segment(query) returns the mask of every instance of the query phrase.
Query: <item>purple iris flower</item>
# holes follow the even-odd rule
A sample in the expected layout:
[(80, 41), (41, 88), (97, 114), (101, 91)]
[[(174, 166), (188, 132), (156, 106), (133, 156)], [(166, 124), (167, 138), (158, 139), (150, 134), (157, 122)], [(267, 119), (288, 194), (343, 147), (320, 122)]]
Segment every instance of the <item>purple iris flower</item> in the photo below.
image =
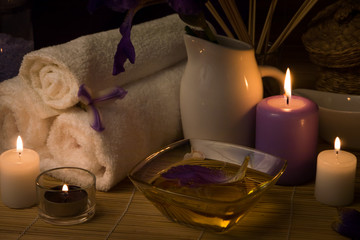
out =
[(220, 170), (208, 168), (203, 166), (195, 165), (182, 165), (176, 166), (171, 168), (160, 176), (165, 177), (163, 178), (178, 180), (179, 184), (183, 186), (192, 186), (194, 187), (200, 185), (209, 184), (222, 183), (226, 181), (227, 179), (226, 175)]
[[(127, 59), (129, 59), (130, 63), (134, 64), (135, 60), (135, 50), (133, 45), (131, 41), (131, 34), (132, 24), (133, 18), (137, 10), (143, 7), (159, 3), (166, 2), (165, 0), (97, 0), (89, 0), (88, 6), (89, 12), (94, 12), (96, 8), (102, 5), (105, 5), (115, 11), (120, 12), (128, 12), (123, 22), (120, 27), (120, 33), (122, 34), (122, 38), (119, 43), (114, 58), (113, 75), (116, 75), (120, 73), (125, 71), (124, 66)], [(200, 14), (207, 0), (167, 0), (169, 6), (173, 8), (176, 12), (182, 15), (196, 15)]]

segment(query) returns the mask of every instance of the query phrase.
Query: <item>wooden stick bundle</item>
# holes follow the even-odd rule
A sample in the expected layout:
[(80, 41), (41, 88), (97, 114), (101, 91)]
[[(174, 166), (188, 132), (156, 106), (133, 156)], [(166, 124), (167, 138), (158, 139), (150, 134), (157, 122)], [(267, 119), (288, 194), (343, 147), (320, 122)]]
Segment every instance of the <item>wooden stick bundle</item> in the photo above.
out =
[(294, 16), (293, 17), (280, 35), (269, 50), (268, 52), (270, 53), (276, 51), (277, 49), (283, 42), (293, 30), (305, 16), (311, 9), (315, 4), (318, 0), (306, 0), (301, 6)]
[(234, 38), (234, 36), (227, 26), (224, 21), (218, 13), (213, 5), (209, 0), (206, 4), (206, 6), (210, 12), (216, 20), (220, 26), (224, 31), (227, 36), (233, 38)]
[(241, 40), (248, 43), (251, 43), (250, 38), (247, 32), (246, 27), (238, 10), (235, 0), (219, 0), (219, 2), (226, 15), (232, 26), (239, 40)]
[[(248, 28), (246, 28), (235, 0), (218, 0), (219, 3), (231, 25), (236, 35), (237, 39), (252, 44), (256, 49), (256, 54), (261, 54), (262, 52), (265, 54), (275, 52), (278, 48), (285, 40), (305, 16), (317, 2), (319, 0), (305, 0), (286, 26), (269, 50), (267, 50), (267, 42), (269, 38), (271, 25), (277, 3), (278, 0), (272, 0), (266, 18), (261, 34), (256, 47), (255, 31), (256, 9), (256, 0), (249, 0), (249, 11)], [(226, 25), (224, 21), (220, 16), (209, 0), (206, 5), (212, 15), (223, 29), (227, 36), (235, 38), (230, 29)]]

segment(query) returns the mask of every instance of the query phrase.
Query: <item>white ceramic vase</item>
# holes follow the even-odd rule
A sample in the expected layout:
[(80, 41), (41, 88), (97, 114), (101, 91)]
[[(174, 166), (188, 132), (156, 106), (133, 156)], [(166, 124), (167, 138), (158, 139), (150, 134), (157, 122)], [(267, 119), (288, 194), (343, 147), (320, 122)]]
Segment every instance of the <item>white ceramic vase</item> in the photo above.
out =
[(182, 78), (180, 92), (180, 107), (183, 130), (185, 138), (194, 138), (221, 141), (252, 147), (254, 146), (255, 138), (255, 109), (256, 105), (263, 97), (263, 90), (262, 77), (271, 77), (276, 78), (282, 86), (285, 77), (284, 73), (274, 67), (266, 66), (258, 66), (255, 58), (254, 49), (250, 45), (240, 41), (222, 36), (218, 36), (219, 45), (214, 43), (188, 35), (184, 35), (184, 39), (188, 56), (188, 61)]

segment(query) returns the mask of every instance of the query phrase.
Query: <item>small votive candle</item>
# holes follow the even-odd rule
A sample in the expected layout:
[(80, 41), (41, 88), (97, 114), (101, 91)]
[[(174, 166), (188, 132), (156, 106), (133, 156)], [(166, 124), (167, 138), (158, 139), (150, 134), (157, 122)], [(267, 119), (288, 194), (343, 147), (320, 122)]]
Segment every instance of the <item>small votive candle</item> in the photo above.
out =
[(11, 208), (23, 208), (30, 207), (36, 204), (36, 193), (35, 180), (39, 173), (39, 157), (38, 153), (30, 149), (23, 149), (23, 145), (20, 135), (17, 141), (17, 148), (9, 150), (1, 154), (0, 159), (0, 179), (1, 197), (3, 204)]
[(48, 170), (42, 173), (37, 177), (36, 182), (38, 201), (39, 203), (38, 208), (39, 216), (46, 222), (57, 225), (71, 225), (84, 222), (92, 218), (95, 214), (96, 190), (96, 178), (92, 173), (85, 169), (73, 167), (63, 167)]
[(65, 184), (62, 186), (60, 185), (52, 188), (45, 192), (44, 197), (44, 205), (45, 209), (49, 216), (58, 217), (70, 217), (75, 216), (82, 213), (86, 210), (88, 198), (87, 192), (83, 189), (77, 186), (69, 185)]
[(319, 153), (317, 160), (317, 166), (315, 188), (315, 196), (318, 201), (331, 206), (343, 206), (351, 204), (354, 198), (355, 178), (356, 172), (357, 158), (351, 153), (341, 150), (340, 149), (340, 139), (336, 137), (334, 150), (326, 150)]

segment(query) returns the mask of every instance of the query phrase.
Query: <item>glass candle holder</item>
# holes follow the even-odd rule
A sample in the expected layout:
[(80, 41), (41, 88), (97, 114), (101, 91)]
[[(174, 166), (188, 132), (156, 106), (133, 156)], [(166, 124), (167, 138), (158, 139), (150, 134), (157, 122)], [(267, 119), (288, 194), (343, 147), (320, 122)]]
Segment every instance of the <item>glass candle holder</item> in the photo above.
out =
[(36, 184), (39, 216), (46, 222), (57, 225), (70, 225), (82, 223), (92, 218), (95, 214), (96, 198), (96, 177), (89, 171), (84, 169), (73, 167), (64, 167), (47, 170), (41, 173), (36, 180)]

